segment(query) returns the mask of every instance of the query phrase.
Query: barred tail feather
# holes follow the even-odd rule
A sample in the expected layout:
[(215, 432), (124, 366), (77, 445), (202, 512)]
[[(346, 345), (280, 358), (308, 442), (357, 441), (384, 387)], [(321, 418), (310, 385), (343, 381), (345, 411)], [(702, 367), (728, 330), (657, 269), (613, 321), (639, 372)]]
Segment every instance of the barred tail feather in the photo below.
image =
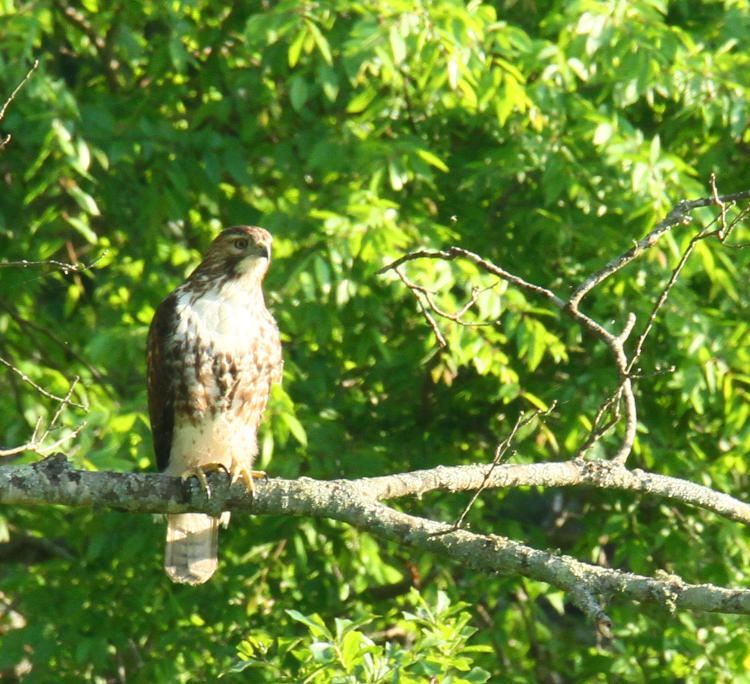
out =
[(168, 515), (164, 566), (167, 574), (172, 581), (194, 585), (206, 582), (213, 574), (217, 568), (218, 526), (221, 519), (203, 514), (190, 513)]

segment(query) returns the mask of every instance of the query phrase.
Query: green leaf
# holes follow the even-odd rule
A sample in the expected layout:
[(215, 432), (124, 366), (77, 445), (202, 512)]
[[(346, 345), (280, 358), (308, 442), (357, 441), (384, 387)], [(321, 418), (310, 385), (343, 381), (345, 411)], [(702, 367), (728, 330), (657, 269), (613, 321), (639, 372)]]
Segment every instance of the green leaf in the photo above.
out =
[(491, 673), (479, 667), (473, 667), (470, 671), (463, 676), (463, 680), (471, 684), (482, 684), (490, 680)]
[(649, 162), (651, 166), (656, 166), (659, 159), (661, 150), (660, 145), (660, 138), (658, 134), (652, 138), (649, 150)]
[(335, 71), (330, 66), (323, 64), (318, 69), (318, 82), (322, 87), (325, 97), (331, 102), (335, 102), (337, 98), (340, 89), (338, 79)]
[(78, 185), (73, 182), (66, 187), (67, 191), (75, 200), (82, 209), (88, 214), (92, 216), (99, 216), (101, 213), (97, 204), (93, 197), (81, 189)]
[(351, 672), (359, 659), (362, 645), (365, 638), (359, 631), (349, 631), (343, 638), (341, 642), (341, 656), (342, 662), (346, 671)]
[(446, 172), (450, 171), (449, 170), (448, 166), (438, 157), (432, 153), (427, 150), (423, 149), (417, 149), (416, 151), (417, 155), (429, 164), (437, 168), (442, 171)]
[(98, 242), (98, 238), (95, 232), (90, 227), (86, 221), (81, 218), (69, 215), (64, 218), (71, 226), (73, 226), (78, 233), (91, 244), (95, 244)]
[(288, 63), (290, 68), (294, 68), (297, 64), (306, 39), (308, 35), (307, 24), (304, 24), (297, 33), (289, 47), (287, 54)]
[(316, 663), (326, 664), (335, 662), (336, 658), (336, 651), (332, 643), (328, 642), (321, 642), (317, 641), (310, 644), (310, 651)]
[(304, 77), (300, 75), (292, 78), (290, 88), (290, 100), (295, 110), (300, 111), (303, 109), (308, 97), (308, 87)]
[(350, 100), (347, 106), (347, 113), (360, 113), (366, 110), (375, 99), (377, 96), (377, 91), (371, 88), (367, 88), (356, 95)]
[(396, 65), (402, 64), (406, 58), (406, 44), (396, 23), (390, 26), (389, 35), (389, 40), (393, 57), (393, 60)]
[(305, 429), (299, 421), (294, 415), (287, 413), (282, 413), (281, 418), (291, 433), (302, 446), (307, 446), (307, 435)]
[(304, 21), (307, 27), (313, 37), (315, 44), (326, 62), (329, 66), (333, 64), (333, 59), (328, 41), (315, 23), (308, 21)]
[(607, 122), (603, 122), (598, 125), (594, 133), (593, 141), (594, 145), (599, 146), (606, 144), (610, 139), (614, 132), (614, 130), (611, 124)]
[(287, 609), (285, 612), (294, 620), (303, 624), (308, 627), (312, 635), (318, 637), (322, 636), (327, 637), (328, 641), (332, 641), (332, 636), (325, 626), (325, 625), (318, 615), (307, 616), (294, 609)]

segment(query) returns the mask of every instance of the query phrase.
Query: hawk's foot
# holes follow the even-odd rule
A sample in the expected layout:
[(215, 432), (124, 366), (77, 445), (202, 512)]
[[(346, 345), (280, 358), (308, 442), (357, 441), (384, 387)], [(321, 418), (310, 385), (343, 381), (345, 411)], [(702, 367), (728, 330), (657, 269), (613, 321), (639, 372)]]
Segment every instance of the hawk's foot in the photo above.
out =
[(205, 463), (187, 470), (181, 476), (181, 480), (186, 481), (193, 476), (198, 480), (201, 487), (207, 498), (211, 498), (211, 490), (206, 475), (207, 473), (219, 470), (227, 472), (226, 468), (222, 463), (216, 462), (209, 463)]
[(264, 471), (257, 471), (240, 466), (236, 466), (231, 470), (232, 480), (232, 484), (240, 480), (244, 482), (247, 492), (254, 496), (256, 489), (255, 491), (254, 479), (259, 478), (266, 478), (267, 476)]

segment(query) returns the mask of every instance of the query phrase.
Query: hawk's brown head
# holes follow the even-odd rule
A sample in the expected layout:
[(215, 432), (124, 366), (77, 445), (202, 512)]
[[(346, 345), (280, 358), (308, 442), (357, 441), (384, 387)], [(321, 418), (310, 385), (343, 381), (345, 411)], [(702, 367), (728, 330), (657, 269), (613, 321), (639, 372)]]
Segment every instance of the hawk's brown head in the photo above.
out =
[(214, 240), (209, 247), (202, 262), (191, 275), (190, 280), (196, 280), (200, 282), (244, 278), (261, 281), (266, 272), (270, 263), (272, 238), (271, 234), (263, 228), (252, 226), (235, 226), (223, 230)]

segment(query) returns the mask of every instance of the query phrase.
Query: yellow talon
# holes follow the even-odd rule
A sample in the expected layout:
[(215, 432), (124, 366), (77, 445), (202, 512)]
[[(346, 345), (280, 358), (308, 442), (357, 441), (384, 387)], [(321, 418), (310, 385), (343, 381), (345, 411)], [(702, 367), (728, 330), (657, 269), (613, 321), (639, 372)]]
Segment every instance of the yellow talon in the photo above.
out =
[[(207, 479), (206, 474), (217, 470), (228, 471), (227, 467), (223, 463), (213, 462), (186, 470), (181, 476), (182, 481), (188, 481), (192, 476), (198, 480), (203, 491), (209, 499), (211, 496), (210, 486)], [(241, 467), (237, 467), (230, 470), (231, 478), (231, 485), (241, 480), (245, 485), (246, 489), (251, 495), (255, 494), (254, 478), (266, 478), (267, 474), (263, 471), (259, 471), (248, 469)]]
[(211, 491), (208, 481), (206, 477), (206, 473), (218, 470), (226, 470), (222, 463), (209, 463), (203, 464), (199, 467), (192, 468), (181, 475), (181, 480), (186, 481), (193, 477), (195, 477), (199, 482), (201, 487), (207, 498), (211, 498)]
[(240, 480), (244, 482), (246, 489), (251, 495), (255, 495), (255, 491), (254, 478), (267, 478), (266, 472), (262, 471), (248, 470), (244, 468), (236, 468), (232, 474), (232, 484)]

